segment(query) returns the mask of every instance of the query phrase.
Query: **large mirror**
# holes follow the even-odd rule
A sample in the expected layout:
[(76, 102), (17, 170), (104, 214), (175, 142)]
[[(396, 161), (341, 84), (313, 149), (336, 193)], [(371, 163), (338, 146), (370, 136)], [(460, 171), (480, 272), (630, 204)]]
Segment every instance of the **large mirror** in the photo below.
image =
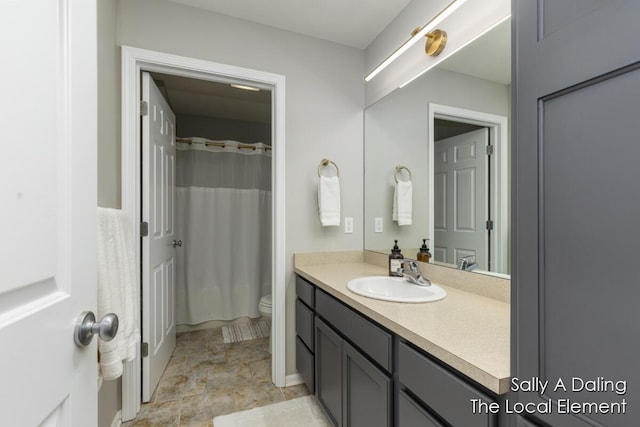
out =
[(510, 271), (509, 244), (510, 233), (509, 142), (511, 84), (510, 23), (507, 19), (408, 85), (389, 94), (365, 110), (365, 250), (388, 253), (396, 239), (404, 256), (415, 259), (424, 238), (429, 239), (431, 262), (463, 270), (508, 277)]

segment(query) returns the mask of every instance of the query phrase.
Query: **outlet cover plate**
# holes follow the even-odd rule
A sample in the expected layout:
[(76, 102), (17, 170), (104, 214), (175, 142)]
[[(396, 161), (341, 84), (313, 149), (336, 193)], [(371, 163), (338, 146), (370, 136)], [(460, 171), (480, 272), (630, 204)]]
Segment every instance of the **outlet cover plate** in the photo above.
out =
[(345, 217), (345, 223), (344, 233), (347, 234), (353, 233), (353, 218), (351, 217)]

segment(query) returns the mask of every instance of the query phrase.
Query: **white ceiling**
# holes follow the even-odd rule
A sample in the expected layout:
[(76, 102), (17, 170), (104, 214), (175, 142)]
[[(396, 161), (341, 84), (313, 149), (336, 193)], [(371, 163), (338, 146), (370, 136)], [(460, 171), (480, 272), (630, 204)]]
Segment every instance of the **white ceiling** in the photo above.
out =
[[(169, 0), (173, 2), (206, 9), (240, 18), (294, 31), (352, 46), (366, 47), (388, 23), (402, 10), (410, 0), (224, 0)], [(226, 119), (270, 123), (271, 117), (271, 95), (270, 91), (250, 92), (231, 88), (228, 84), (153, 73), (154, 77), (164, 91), (175, 113), (179, 115), (193, 115)], [(510, 22), (507, 20), (442, 62), (437, 67), (503, 84), (510, 84)], [(358, 20), (352, 19), (356, 10), (358, 10)]]
[(376, 37), (404, 8), (411, 0), (169, 0), (173, 2), (266, 25), (362, 49), (366, 48)]

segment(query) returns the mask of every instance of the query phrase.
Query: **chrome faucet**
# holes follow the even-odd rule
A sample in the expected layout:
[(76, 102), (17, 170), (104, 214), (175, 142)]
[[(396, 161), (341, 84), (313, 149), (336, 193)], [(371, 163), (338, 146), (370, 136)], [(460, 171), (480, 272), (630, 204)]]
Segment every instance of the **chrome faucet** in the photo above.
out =
[(398, 268), (397, 272), (403, 276), (408, 282), (420, 286), (431, 286), (431, 281), (423, 276), (421, 271), (416, 261), (408, 259), (404, 259), (402, 263), (402, 267)]
[(475, 255), (467, 255), (469, 256), (462, 257), (459, 259), (458, 264), (458, 269), (465, 271), (472, 271), (477, 268), (477, 264), (475, 261)]

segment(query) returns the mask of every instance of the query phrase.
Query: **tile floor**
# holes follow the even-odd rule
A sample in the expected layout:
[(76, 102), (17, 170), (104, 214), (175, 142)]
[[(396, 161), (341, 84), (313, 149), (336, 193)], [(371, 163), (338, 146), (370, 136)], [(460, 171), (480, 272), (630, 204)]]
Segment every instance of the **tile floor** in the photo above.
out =
[(124, 423), (122, 427), (157, 426), (207, 426), (212, 427), (212, 419), (216, 416), (267, 405), (303, 396), (309, 393), (304, 385), (285, 388), (276, 388), (271, 381), (271, 359), (268, 350), (269, 338), (262, 338), (238, 343), (224, 344), (220, 328), (178, 334), (176, 348), (153, 396), (151, 402), (144, 404), (136, 419), (130, 422)]

